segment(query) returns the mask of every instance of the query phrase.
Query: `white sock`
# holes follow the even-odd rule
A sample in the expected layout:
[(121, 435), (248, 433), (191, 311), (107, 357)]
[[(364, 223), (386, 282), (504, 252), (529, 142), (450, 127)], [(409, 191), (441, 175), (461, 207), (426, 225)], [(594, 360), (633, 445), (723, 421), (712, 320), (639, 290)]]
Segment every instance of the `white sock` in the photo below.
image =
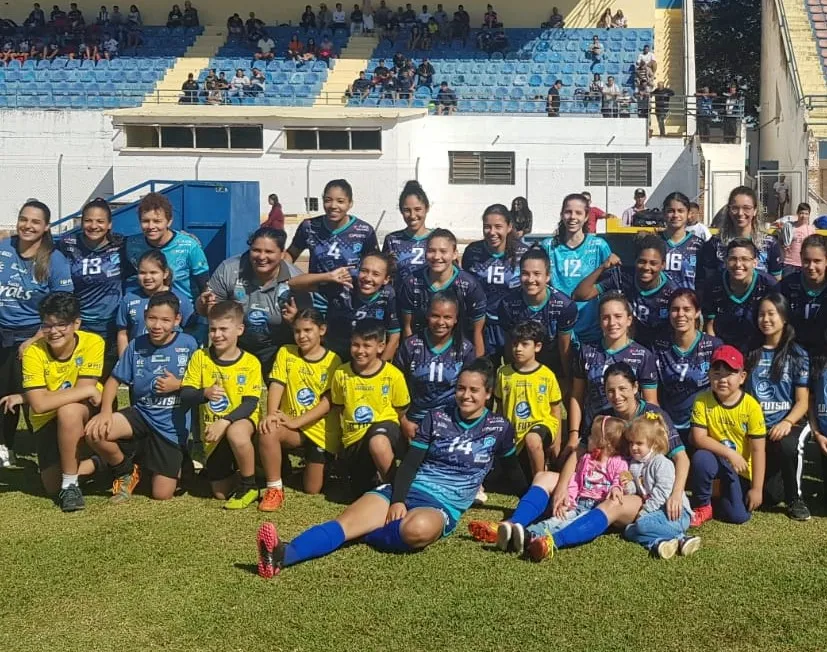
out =
[(79, 478), (78, 474), (71, 475), (69, 474), (62, 474), (61, 489), (65, 489), (72, 485), (78, 485), (78, 478)]
[(282, 490), (283, 488), (283, 484), (282, 480), (279, 480), (275, 481), (267, 481), (266, 484), (266, 488), (270, 489), (270, 488)]

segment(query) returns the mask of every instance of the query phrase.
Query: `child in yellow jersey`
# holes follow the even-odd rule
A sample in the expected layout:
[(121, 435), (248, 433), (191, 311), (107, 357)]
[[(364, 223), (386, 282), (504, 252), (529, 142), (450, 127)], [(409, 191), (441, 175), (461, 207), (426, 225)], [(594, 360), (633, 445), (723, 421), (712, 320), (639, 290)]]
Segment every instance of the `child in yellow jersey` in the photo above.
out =
[(42, 482), (48, 494), (58, 494), (58, 502), (64, 512), (81, 510), (86, 506), (79, 486), (79, 477), (94, 474), (95, 465), (92, 459), (81, 459), (81, 443), (84, 438), (84, 425), (101, 404), (101, 388), (99, 381), (102, 373), (105, 344), (100, 336), (80, 330), (80, 305), (72, 293), (56, 292), (45, 297), (39, 307), (42, 338), (24, 350), (22, 364), (22, 386), (25, 394), (9, 395), (0, 400), (0, 408), (11, 410), (24, 403), (29, 405), (28, 421), (37, 439), (37, 452)]
[(537, 357), (543, 346), (544, 333), (543, 326), (537, 322), (529, 321), (516, 325), (510, 335), (513, 363), (504, 365), (499, 369), (494, 393), (499, 405), (499, 411), (515, 428), (517, 448), (524, 468), (528, 468), (531, 478), (546, 469), (546, 450), (555, 459), (560, 453), (561, 393), (556, 376), (548, 367), (538, 362)]
[(391, 482), (396, 458), (401, 458), (404, 450), (399, 421), (411, 400), (403, 374), (395, 367), (381, 360), (386, 338), (385, 328), (375, 320), (363, 320), (356, 323), (351, 339), (351, 362), (341, 366), (335, 371), (331, 389), (331, 403), (340, 409), (342, 432), (343, 458), (348, 469), (352, 491), (356, 497), (371, 489), (377, 470), (383, 482)]
[(331, 406), (329, 393), (335, 370), (342, 364), (338, 354), (325, 348), (321, 341), (326, 331), (325, 319), (319, 311), (311, 308), (299, 311), (293, 321), (293, 331), (296, 344), (280, 347), (269, 378), (268, 413), (259, 426), (259, 454), (266, 476), (266, 488), (259, 506), (259, 511), (275, 511), (284, 503), (284, 495), (281, 475), (282, 449), (303, 448), (306, 463), (303, 480), (304, 490), (310, 494), (318, 494), (323, 487), (325, 461), (338, 450), (341, 436), (337, 415), (330, 413)]
[(724, 345), (715, 350), (711, 357), (710, 390), (702, 393), (695, 400), (691, 417), (693, 443), (697, 449), (691, 461), (691, 475), (695, 505), (692, 527), (698, 527), (713, 517), (711, 501), (713, 480), (720, 479), (720, 499), (714, 515), (724, 521), (740, 525), (750, 519), (750, 513), (762, 504), (766, 460), (765, 453), (766, 426), (760, 404), (741, 388), (746, 378), (743, 355), (735, 347)]
[[(211, 346), (209, 350), (201, 349), (195, 353), (189, 363), (182, 382), (181, 399), (184, 404), (201, 403), (200, 414), (206, 457), (205, 471), (215, 497), (226, 500), (224, 507), (228, 509), (243, 509), (257, 500), (258, 494), (255, 479), (255, 453), (252, 441), (259, 421), (259, 405), (263, 384), (260, 361), (238, 347), (238, 340), (244, 330), (243, 311), (240, 305), (233, 301), (220, 301), (211, 308), (208, 315)], [(235, 470), (240, 474), (240, 481), (233, 491)]]

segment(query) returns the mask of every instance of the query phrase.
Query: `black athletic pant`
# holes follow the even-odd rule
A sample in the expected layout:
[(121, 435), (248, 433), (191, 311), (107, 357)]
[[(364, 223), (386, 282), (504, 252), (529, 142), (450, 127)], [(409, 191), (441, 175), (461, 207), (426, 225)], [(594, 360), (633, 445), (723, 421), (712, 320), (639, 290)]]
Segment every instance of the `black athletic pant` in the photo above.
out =
[[(22, 392), (22, 369), (18, 354), (19, 344), (12, 343), (8, 346), (0, 346), (0, 397)], [(19, 415), (19, 408), (13, 412), (0, 414), (0, 442), (6, 445), (9, 450), (13, 449), (15, 434), (17, 427)]]
[(796, 425), (791, 430), (789, 434), (781, 440), (771, 441), (767, 436), (766, 443), (766, 471), (764, 485), (765, 502), (771, 505), (775, 505), (783, 501), (789, 506), (792, 501), (800, 499), (802, 495), (801, 485), (803, 469), (804, 447), (810, 431), (809, 426)]

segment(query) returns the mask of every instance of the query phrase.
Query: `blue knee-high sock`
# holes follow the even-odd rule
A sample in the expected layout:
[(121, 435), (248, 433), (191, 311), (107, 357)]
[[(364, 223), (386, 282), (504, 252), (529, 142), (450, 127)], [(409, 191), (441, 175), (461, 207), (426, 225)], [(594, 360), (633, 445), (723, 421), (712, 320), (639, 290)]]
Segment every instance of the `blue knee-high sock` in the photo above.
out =
[(549, 499), (549, 494), (542, 488), (533, 484), (527, 492), (523, 495), (510, 519), (510, 522), (524, 526), (524, 527), (530, 524), (543, 514), (548, 505)]
[(345, 543), (346, 537), (341, 525), (336, 521), (329, 521), (322, 524), (314, 526), (303, 532), (289, 543), (286, 548), (283, 562), (283, 566), (290, 566), (310, 559), (327, 555), (339, 548)]
[(402, 538), (400, 528), (401, 530), (402, 519), (391, 522), (365, 535), (363, 541), (379, 550), (390, 552), (407, 552), (413, 550)]
[(609, 522), (605, 514), (602, 510), (595, 508), (553, 535), (555, 545), (559, 548), (571, 547), (587, 543), (592, 541), (602, 534), (609, 526)]

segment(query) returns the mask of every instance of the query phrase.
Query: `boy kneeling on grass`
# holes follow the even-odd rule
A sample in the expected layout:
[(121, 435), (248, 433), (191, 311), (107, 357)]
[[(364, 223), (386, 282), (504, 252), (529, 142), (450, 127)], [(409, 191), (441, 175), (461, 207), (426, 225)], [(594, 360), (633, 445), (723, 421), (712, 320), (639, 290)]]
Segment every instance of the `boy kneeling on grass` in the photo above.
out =
[[(148, 333), (131, 340), (104, 387), (100, 413), (86, 424), (86, 441), (108, 464), (114, 477), (111, 502), (120, 503), (128, 501), (140, 478), (138, 465), (133, 462), (139, 459), (142, 470), (152, 474), (152, 498), (160, 500), (171, 499), (177, 487), (190, 427), (189, 411), (182, 406), (179, 391), (188, 362), (198, 347), (193, 337), (176, 330), (181, 320), (179, 298), (169, 291), (155, 294), (150, 298), (144, 316)], [(113, 412), (120, 383), (130, 386), (131, 406)]]
[(80, 330), (80, 303), (71, 293), (57, 292), (45, 297), (39, 306), (42, 338), (24, 350), (22, 364), (22, 385), (25, 395), (15, 394), (0, 399), (0, 403), (8, 411), (23, 403), (29, 404), (28, 422), (37, 439), (37, 452), (42, 482), (47, 493), (58, 496), (58, 503), (64, 512), (78, 511), (86, 507), (79, 485), (79, 477), (94, 474), (96, 465), (92, 459), (80, 459), (84, 434), (84, 426), (101, 402), (100, 379), (103, 365), (104, 341), (100, 336)]
[[(257, 358), (239, 348), (238, 341), (244, 330), (244, 316), (242, 306), (234, 301), (220, 301), (211, 308), (208, 315), (211, 347), (197, 351), (190, 361), (183, 380), (181, 394), (183, 404), (188, 406), (199, 404), (206, 459), (204, 472), (209, 480), (214, 497), (225, 501), (225, 509), (242, 509), (254, 503), (259, 497), (255, 476), (255, 454), (253, 439), (259, 420), (259, 406), (263, 385), (261, 366)], [(240, 482), (235, 482), (236, 469), (240, 476)]]

